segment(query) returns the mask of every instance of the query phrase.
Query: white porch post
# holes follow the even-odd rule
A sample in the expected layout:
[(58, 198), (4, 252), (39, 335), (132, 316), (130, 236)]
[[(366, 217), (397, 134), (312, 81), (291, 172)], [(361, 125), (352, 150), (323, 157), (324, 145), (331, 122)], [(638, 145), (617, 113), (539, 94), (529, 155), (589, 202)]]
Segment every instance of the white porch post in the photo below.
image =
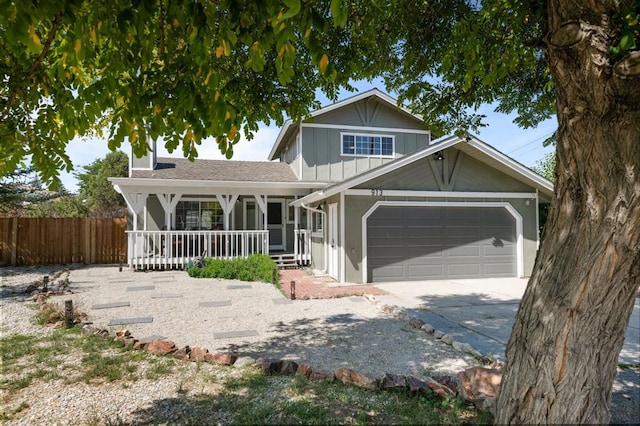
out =
[(254, 194), (254, 197), (258, 206), (259, 206), (260, 210), (263, 215), (263, 229), (266, 230), (267, 228), (267, 197), (265, 194), (264, 199), (261, 195), (257, 194)]
[(160, 202), (164, 210), (165, 214), (165, 226), (168, 231), (172, 228), (171, 219), (171, 214), (175, 209), (177, 205), (181, 198), (182, 194), (180, 193), (173, 194), (169, 193), (163, 194), (159, 193), (157, 195)]
[(138, 230), (138, 216), (141, 211), (143, 211), (146, 205), (146, 200), (149, 194), (145, 192), (136, 193), (138, 192), (127, 192), (123, 191), (122, 194), (126, 202), (129, 209), (133, 214), (134, 221), (133, 226), (134, 230)]
[(216, 194), (216, 198), (220, 204), (224, 214), (223, 217), (223, 224), (225, 230), (229, 230), (229, 218), (232, 211), (239, 197), (239, 194), (228, 195)]
[[(299, 242), (300, 235), (299, 222), (299, 207), (294, 207), (294, 257), (299, 260), (300, 253)], [(296, 201), (298, 198), (298, 196), (295, 196)]]

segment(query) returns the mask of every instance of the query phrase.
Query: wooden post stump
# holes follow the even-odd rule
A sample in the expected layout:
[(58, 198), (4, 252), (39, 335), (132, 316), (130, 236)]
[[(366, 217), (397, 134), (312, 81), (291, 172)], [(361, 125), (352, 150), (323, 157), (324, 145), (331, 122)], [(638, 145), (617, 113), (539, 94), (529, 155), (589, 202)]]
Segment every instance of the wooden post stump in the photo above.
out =
[(66, 300), (65, 303), (65, 324), (66, 328), (70, 328), (73, 327), (74, 321), (73, 308), (73, 304), (72, 300)]
[(290, 290), (291, 295), (290, 299), (293, 300), (297, 299), (296, 298), (295, 289), (295, 282), (293, 279), (290, 283), (290, 287), (291, 291)]

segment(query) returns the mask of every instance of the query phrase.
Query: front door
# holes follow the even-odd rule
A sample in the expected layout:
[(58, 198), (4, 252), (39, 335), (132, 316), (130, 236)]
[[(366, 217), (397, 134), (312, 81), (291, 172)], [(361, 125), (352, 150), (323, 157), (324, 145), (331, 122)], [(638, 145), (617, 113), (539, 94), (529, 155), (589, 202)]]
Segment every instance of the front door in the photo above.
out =
[(337, 279), (338, 277), (338, 223), (337, 204), (330, 204), (328, 212), (328, 238), (327, 242), (329, 246), (328, 260), (327, 271), (330, 276)]
[(267, 225), (269, 233), (269, 250), (286, 250), (285, 225), (284, 212), (285, 214), (284, 204), (284, 200), (270, 200), (267, 204)]

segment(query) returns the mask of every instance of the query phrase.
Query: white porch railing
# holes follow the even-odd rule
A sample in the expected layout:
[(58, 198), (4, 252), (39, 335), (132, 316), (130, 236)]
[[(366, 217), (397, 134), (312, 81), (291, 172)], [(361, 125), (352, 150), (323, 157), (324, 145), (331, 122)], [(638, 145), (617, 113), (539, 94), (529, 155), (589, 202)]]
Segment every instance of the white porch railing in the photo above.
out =
[(246, 257), (254, 253), (269, 254), (269, 241), (268, 230), (257, 230), (245, 231), (126, 231), (128, 236), (128, 257), (130, 267), (148, 269), (179, 267), (184, 268), (195, 258), (200, 256), (229, 259), (236, 257)]
[(295, 234), (294, 249), (294, 255), (295, 259), (298, 263), (302, 265), (308, 265), (311, 261), (311, 234), (310, 230), (302, 229), (293, 230)]

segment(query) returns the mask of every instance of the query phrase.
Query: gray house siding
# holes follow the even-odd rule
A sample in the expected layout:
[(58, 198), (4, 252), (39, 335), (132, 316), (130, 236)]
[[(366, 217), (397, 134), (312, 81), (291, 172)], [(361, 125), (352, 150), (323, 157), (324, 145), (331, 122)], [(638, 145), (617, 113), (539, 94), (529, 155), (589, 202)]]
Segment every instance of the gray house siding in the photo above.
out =
[(350, 104), (338, 109), (321, 114), (309, 121), (315, 123), (360, 126), (401, 128), (406, 129), (425, 130), (425, 125), (415, 118), (408, 115), (397, 108), (394, 108), (385, 103), (376, 100), (372, 101), (366, 99), (355, 103)]
[[(512, 177), (492, 168), (473, 158), (455, 149), (450, 149), (442, 153), (451, 160), (446, 162), (427, 157), (394, 171), (373, 179), (356, 187), (358, 189), (412, 190), (435, 191), (439, 190), (454, 191), (511, 192), (536, 192), (534, 189)], [(446, 183), (448, 178), (449, 187), (441, 187)], [(456, 171), (456, 161), (460, 161), (459, 166)]]
[[(333, 129), (310, 127), (302, 127), (302, 156), (303, 160), (301, 180), (306, 181), (338, 182), (392, 161), (398, 157), (415, 151), (428, 145), (429, 141), (429, 134), (402, 133), (369, 131), (357, 131), (342, 129)], [(348, 156), (341, 155), (341, 133), (352, 133), (375, 134), (394, 136), (395, 144), (395, 158)]]

